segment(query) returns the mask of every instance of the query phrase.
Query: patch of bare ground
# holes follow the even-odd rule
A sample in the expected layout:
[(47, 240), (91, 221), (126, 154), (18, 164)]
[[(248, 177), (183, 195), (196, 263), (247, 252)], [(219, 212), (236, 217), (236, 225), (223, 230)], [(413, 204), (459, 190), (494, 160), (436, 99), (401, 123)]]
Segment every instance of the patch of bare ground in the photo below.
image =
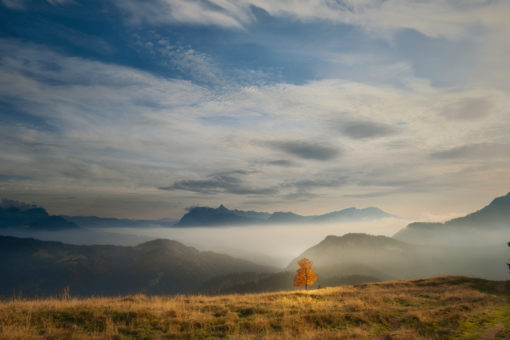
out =
[(150, 297), (143, 295), (109, 298), (58, 298), (27, 300), (21, 299), (7, 299), (0, 302), (0, 339), (11, 339), (213, 339), (218, 338), (239, 339), (453, 339), (506, 338), (510, 333), (510, 281), (496, 282), (460, 277), (441, 277), (427, 279), (387, 282), (311, 290), (239, 295)]
[(497, 324), (487, 329), (482, 333), (481, 340), (492, 340), (496, 339), (497, 334), (504, 328), (504, 325), (500, 323)]

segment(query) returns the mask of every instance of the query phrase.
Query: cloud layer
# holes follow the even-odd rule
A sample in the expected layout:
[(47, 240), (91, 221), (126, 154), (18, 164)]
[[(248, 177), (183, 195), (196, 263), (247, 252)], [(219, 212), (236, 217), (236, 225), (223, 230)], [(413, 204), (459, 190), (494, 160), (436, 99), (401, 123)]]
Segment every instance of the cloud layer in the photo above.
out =
[[(128, 194), (146, 195), (150, 200), (165, 200), (165, 192), (173, 192), (172, 199), (183, 206), (213, 201), (238, 202), (237, 196), (272, 196), (266, 202), (274, 207), (289, 208), (277, 197), (310, 197), (320, 194), (317, 211), (332, 209), (334, 204), (320, 206), (335, 196), (337, 206), (351, 197), (375, 197), (436, 187), (449, 188), (477, 178), (482, 170), (472, 169), (473, 161), (484, 164), (490, 146), (510, 142), (507, 128), (509, 118), (505, 95), (497, 90), (469, 91), (444, 91), (425, 86), (405, 89), (381, 88), (338, 80), (327, 80), (298, 85), (280, 84), (255, 87), (236, 87), (223, 94), (180, 80), (167, 80), (133, 69), (62, 55), (37, 45), (24, 45), (11, 41), (2, 41), (2, 55), (0, 71), (2, 101), (18, 108), (16, 123), (1, 128), (2, 145), (0, 173), (8, 180), (1, 183), (3, 192), (23, 198), (19, 183), (23, 181), (26, 194), (55, 192), (56, 187), (62, 195), (70, 196), (77, 192), (92, 196), (105, 191), (113, 197)], [(457, 121), (444, 116), (451, 103), (481, 96), (492, 102), (484, 106), (495, 108), (493, 112), (476, 120), (466, 120), (460, 130)], [(203, 118), (220, 115), (236, 121), (224, 120), (217, 124), (204, 124)], [(449, 163), (469, 156), (469, 162), (451, 169)], [(32, 119), (43, 121), (52, 129), (30, 124)], [(508, 159), (500, 159), (498, 167), (508, 168)], [(341, 133), (330, 125), (331, 121), (339, 121)]]
[(212, 25), (241, 29), (257, 20), (253, 10), (257, 8), (275, 17), (285, 17), (305, 21), (326, 21), (360, 26), (370, 30), (380, 30), (413, 29), (431, 37), (442, 37), (456, 38), (472, 34), (474, 29), (481, 27), (510, 33), (510, 26), (502, 13), (507, 12), (510, 6), (505, 0), (489, 1), (469, 0), (460, 2), (455, 0), (441, 1), (416, 1), (400, 0), (380, 1), (376, 0), (358, 1), (345, 0), (341, 1), (324, 0), (316, 1), (299, 0), (287, 1), (255, 0), (209, 0), (205, 1), (193, 0), (189, 1), (171, 0), (151, 0), (142, 2), (131, 0), (117, 1), (117, 5), (127, 11), (135, 23), (144, 22), (155, 24), (167, 24), (184, 23)]
[[(455, 201), (465, 213), (510, 188), (508, 148), (510, 144), (510, 89), (506, 73), (508, 67), (509, 3), (505, 1), (406, 1), (402, 0), (372, 1), (161, 0), (104, 2), (91, 9), (82, 1), (54, 0), (46, 2), (1, 0), (1, 15), (14, 17), (11, 38), (0, 38), (0, 191), (7, 198), (37, 202), (58, 213), (149, 218), (180, 216), (186, 206), (225, 204), (233, 208), (293, 211), (312, 214), (353, 206), (378, 206), (401, 215), (440, 211)], [(103, 21), (96, 32), (86, 25), (66, 29), (67, 22), (53, 23), (51, 18), (77, 14), (81, 8), (96, 14), (113, 13)], [(38, 30), (49, 29), (34, 39)]]

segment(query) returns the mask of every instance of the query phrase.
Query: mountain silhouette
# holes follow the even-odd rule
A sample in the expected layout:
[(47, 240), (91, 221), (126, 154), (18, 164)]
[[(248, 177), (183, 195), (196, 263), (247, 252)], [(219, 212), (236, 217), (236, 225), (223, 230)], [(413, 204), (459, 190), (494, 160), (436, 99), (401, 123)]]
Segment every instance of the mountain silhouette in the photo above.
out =
[(292, 212), (275, 212), (272, 214), (261, 212), (235, 210), (231, 210), (222, 205), (217, 208), (205, 207), (191, 207), (175, 226), (214, 226), (237, 225), (283, 224), (292, 223), (296, 224), (303, 223), (338, 223), (368, 220), (397, 216), (387, 213), (377, 208), (373, 207), (362, 209), (358, 209), (354, 207), (321, 215), (311, 216), (304, 216), (296, 214)]
[(350, 233), (343, 236), (336, 236), (332, 235), (328, 236), (322, 241), (316, 245), (306, 250), (290, 263), (286, 270), (293, 271), (297, 270), (297, 260), (305, 257), (310, 259), (315, 262), (316, 273), (329, 276), (342, 274), (343, 275), (368, 275), (385, 279), (391, 277), (386, 270), (381, 270), (381, 265), (387, 263), (391, 263), (391, 265), (401, 267), (403, 255), (408, 255), (412, 247), (405, 243), (386, 236), (376, 236), (358, 233)]
[(205, 227), (277, 224), (329, 223), (339, 223), (363, 221), (390, 217), (399, 218), (374, 207), (359, 209), (353, 207), (320, 215), (304, 216), (290, 212), (276, 212), (272, 213), (229, 209), (222, 205), (216, 208), (208, 207), (191, 207), (177, 222), (169, 219), (149, 220), (144, 220), (117, 218), (109, 218), (93, 216), (63, 216), (49, 215), (44, 208), (37, 206), (16, 201), (3, 200), (0, 206), (0, 228), (24, 228), (28, 230), (61, 230), (83, 228), (141, 228), (158, 226), (169, 227)]
[(186, 246), (176, 241), (159, 239), (131, 247), (95, 245), (91, 246), (78, 246), (55, 242), (0, 236), (0, 271), (2, 275), (0, 282), (0, 295), (7, 296), (16, 292), (28, 296), (46, 296), (59, 294), (68, 285), (72, 294), (81, 296), (96, 295), (119, 295), (140, 293), (151, 294), (196, 293), (203, 283), (217, 276), (245, 272), (262, 272), (275, 271), (271, 267), (263, 266), (222, 254), (211, 252), (202, 252), (192, 247)]
[(450, 245), (455, 244), (500, 243), (502, 239), (510, 239), (510, 193), (494, 199), (490, 204), (479, 210), (463, 217), (456, 218), (443, 223), (414, 222), (409, 225), (395, 234), (395, 238), (409, 243), (422, 244)]
[(34, 231), (39, 230), (46, 230), (51, 231), (73, 229), (79, 229), (78, 225), (65, 219), (61, 216), (49, 215), (45, 209), (37, 206), (16, 201), (4, 200), (0, 204), (0, 229), (5, 228), (21, 228)]
[(293, 223), (302, 223), (311, 221), (314, 217), (313, 216), (311, 217), (299, 215), (291, 212), (276, 212), (271, 215), (267, 221), (268, 223), (272, 224)]
[(88, 228), (142, 228), (158, 226), (171, 227), (178, 221), (168, 219), (150, 220), (125, 219), (123, 218), (108, 218), (93, 216), (60, 216), (66, 220), (76, 224), (81, 227)]
[(313, 222), (346, 222), (355, 221), (376, 219), (392, 217), (397, 217), (397, 216), (387, 213), (378, 208), (374, 207), (370, 207), (362, 209), (358, 209), (354, 207), (325, 214), (317, 216), (313, 220)]
[(245, 215), (246, 214), (241, 214), (233, 210), (230, 210), (221, 205), (217, 208), (203, 207), (194, 207), (189, 209), (188, 213), (185, 214), (175, 226), (209, 226), (232, 225), (240, 225), (249, 224), (255, 222), (256, 220)]

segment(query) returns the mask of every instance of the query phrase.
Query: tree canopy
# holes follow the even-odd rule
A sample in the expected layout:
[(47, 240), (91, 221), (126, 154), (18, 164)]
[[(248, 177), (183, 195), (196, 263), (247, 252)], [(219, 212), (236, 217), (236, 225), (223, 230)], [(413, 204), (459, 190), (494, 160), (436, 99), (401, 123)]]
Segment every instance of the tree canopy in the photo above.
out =
[(294, 286), (305, 286), (306, 289), (315, 282), (317, 278), (317, 274), (313, 270), (312, 266), (312, 262), (308, 258), (304, 258), (300, 260), (299, 259), (298, 264), (301, 267), (297, 271), (297, 273), (294, 279)]

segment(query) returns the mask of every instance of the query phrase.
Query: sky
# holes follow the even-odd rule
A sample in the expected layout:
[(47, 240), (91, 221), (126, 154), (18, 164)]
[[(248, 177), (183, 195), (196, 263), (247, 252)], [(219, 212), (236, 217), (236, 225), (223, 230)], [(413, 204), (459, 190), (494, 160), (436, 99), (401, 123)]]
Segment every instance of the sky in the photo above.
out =
[(403, 217), (440, 220), (472, 212), (510, 191), (510, 19), (510, 1), (504, 0), (149, 0), (0, 0), (0, 197), (39, 204), (56, 214), (138, 218), (179, 218), (189, 206), (213, 206), (262, 211), (289, 211), (309, 215), (347, 208), (374, 206)]

